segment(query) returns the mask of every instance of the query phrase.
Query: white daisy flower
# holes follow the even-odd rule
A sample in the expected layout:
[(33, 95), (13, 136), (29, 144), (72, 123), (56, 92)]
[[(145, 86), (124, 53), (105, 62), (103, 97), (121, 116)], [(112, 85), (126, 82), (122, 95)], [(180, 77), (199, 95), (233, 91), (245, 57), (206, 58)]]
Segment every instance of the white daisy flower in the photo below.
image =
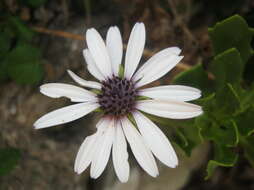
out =
[[(141, 87), (154, 81), (160, 78), (170, 71), (174, 66), (182, 60), (183, 56), (179, 56), (181, 50), (177, 47), (173, 47), (167, 48), (157, 53), (147, 61), (137, 70), (144, 49), (145, 41), (145, 28), (143, 23), (136, 23), (131, 32), (126, 52), (124, 66), (121, 66), (123, 51), (123, 46), (120, 32), (117, 27), (112, 27), (108, 30), (105, 44), (99, 33), (93, 28), (86, 31), (86, 39), (88, 48), (83, 51), (88, 70), (99, 82), (88, 81), (81, 78), (68, 69), (68, 72), (73, 80), (83, 87), (91, 89), (96, 89), (98, 93), (68, 84), (56, 83), (43, 84), (40, 88), (40, 92), (47, 96), (54, 98), (66, 97), (76, 104), (53, 111), (39, 118), (34, 124), (36, 129), (44, 128), (66, 123), (80, 118), (98, 109), (102, 110), (103, 115), (96, 126), (97, 130), (93, 135), (86, 137), (79, 150), (75, 162), (74, 171), (80, 174), (90, 165), (90, 174), (92, 178), (97, 178), (101, 175), (105, 168), (109, 159), (112, 148), (112, 155), (114, 168), (117, 176), (122, 183), (128, 181), (130, 168), (128, 160), (127, 141), (139, 165), (150, 175), (155, 177), (159, 174), (156, 162), (154, 156), (168, 167), (175, 168), (178, 164), (178, 158), (172, 146), (167, 138), (159, 128), (148, 118), (141, 112), (144, 112), (165, 118), (176, 119), (186, 119), (195, 117), (203, 113), (201, 107), (190, 103), (185, 102), (194, 100), (202, 96), (200, 90), (190, 87), (178, 85), (167, 85), (143, 89)], [(124, 68), (122, 77), (120, 68)], [(144, 100), (140, 100), (140, 97), (148, 97)], [(129, 120), (131, 115), (135, 122)]]

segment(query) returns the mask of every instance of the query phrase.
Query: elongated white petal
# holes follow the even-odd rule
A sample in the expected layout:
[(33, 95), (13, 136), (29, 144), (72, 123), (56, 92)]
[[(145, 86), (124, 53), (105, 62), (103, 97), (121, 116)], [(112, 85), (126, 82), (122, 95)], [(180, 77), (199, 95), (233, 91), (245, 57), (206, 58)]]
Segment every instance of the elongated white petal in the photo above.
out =
[(189, 101), (197, 99), (201, 96), (201, 91), (195, 88), (190, 87), (186, 86), (178, 85), (164, 85), (166, 86), (161, 86), (143, 89), (139, 90), (139, 94), (140, 96), (144, 96), (159, 100), (168, 100), (185, 101)]
[(87, 64), (87, 68), (90, 73), (91, 74), (96, 78), (101, 81), (105, 79), (104, 75), (101, 72), (98, 68), (94, 60), (93, 59), (91, 54), (88, 49), (84, 49), (86, 50), (83, 50), (83, 55), (85, 59)]
[(74, 171), (78, 173), (79, 174), (83, 172), (90, 164), (92, 160), (94, 153), (96, 145), (96, 141), (99, 135), (99, 137), (101, 136), (97, 133), (94, 133), (96, 134), (86, 137), (86, 138), (82, 144), (77, 154), (75, 161), (74, 167)]
[(61, 124), (67, 123), (74, 120), (78, 119), (86, 115), (94, 110), (100, 106), (98, 103), (94, 103), (86, 102), (87, 103), (82, 103), (76, 104), (59, 109), (53, 111), (47, 114), (46, 114), (37, 120), (34, 124), (35, 128), (37, 129), (49, 127)]
[(70, 70), (67, 70), (68, 74), (70, 75), (72, 79), (80, 85), (85, 87), (97, 89), (101, 89), (101, 84), (97, 82), (92, 81), (88, 81), (83, 79), (74, 73)]
[[(163, 63), (173, 55), (176, 56), (180, 54), (182, 50), (177, 47), (169, 47), (171, 48), (167, 48), (160, 51), (154, 55), (141, 66), (138, 70), (133, 77), (133, 80), (136, 81), (142, 78), (149, 72), (155, 69), (155, 68), (162, 67)], [(165, 63), (170, 67), (170, 63), (168, 62)]]
[(90, 173), (91, 178), (93, 178), (95, 179), (99, 177), (104, 170), (106, 166), (109, 159), (110, 154), (115, 132), (114, 125), (114, 120), (112, 120), (112, 122), (107, 127), (107, 128), (100, 138), (99, 137), (97, 143), (96, 141), (96, 146), (95, 148), (96, 150), (93, 156)]
[(129, 177), (129, 173), (130, 167), (129, 168), (128, 158), (127, 145), (124, 134), (122, 130), (121, 122), (117, 121), (115, 129), (115, 137), (114, 139), (112, 152), (114, 168), (117, 176), (121, 182), (127, 182)]
[(150, 175), (154, 177), (158, 176), (159, 173), (158, 170), (155, 160), (151, 152), (146, 145), (142, 137), (137, 130), (133, 125), (127, 118), (123, 118), (121, 121), (124, 132), (125, 135), (129, 143), (133, 153), (137, 161), (144, 170)]
[(163, 163), (169, 167), (175, 168), (178, 164), (178, 160), (175, 152), (172, 146), (167, 138), (159, 128), (150, 120), (142, 114), (137, 111), (133, 113), (133, 116), (142, 135), (146, 144), (151, 150), (156, 157)]
[(100, 139), (105, 131), (108, 127), (110, 124), (110, 120), (106, 118), (101, 118), (99, 122), (96, 124), (97, 132), (94, 134), (86, 138), (82, 144), (80, 148), (76, 157), (74, 168), (74, 171), (78, 173), (79, 174), (83, 172), (89, 165), (91, 163), (96, 150), (97, 144), (98, 139)]
[(203, 112), (200, 106), (188, 103), (176, 101), (150, 100), (143, 100), (137, 102), (136, 108), (147, 113), (155, 115), (162, 117), (173, 119), (186, 119), (195, 117), (203, 113)]
[(96, 95), (93, 93), (89, 91), (79, 87), (72, 85), (60, 83), (50, 83), (40, 86), (40, 92), (43, 94), (52, 98), (56, 98), (65, 97), (70, 98), (72, 102), (81, 102), (96, 101), (97, 99)]
[(154, 66), (150, 68), (152, 70), (146, 70), (148, 71), (143, 74), (143, 78), (142, 78), (137, 82), (136, 86), (137, 88), (143, 86), (152, 82), (160, 78), (166, 74), (178, 63), (182, 60), (183, 56), (171, 55), (164, 57), (156, 62), (154, 62)]
[(92, 29), (88, 29), (86, 33), (86, 39), (88, 48), (97, 66), (97, 67), (100, 71), (105, 77), (111, 77), (112, 75), (112, 68), (110, 60), (107, 49), (103, 40), (98, 32), (93, 28)]
[(133, 28), (131, 32), (127, 47), (125, 61), (125, 65), (124, 76), (128, 79), (130, 79), (135, 71), (138, 65), (143, 53), (145, 42), (146, 35), (145, 31), (145, 27), (143, 23), (136, 23)]
[(110, 27), (107, 33), (106, 42), (107, 47), (111, 61), (113, 72), (115, 76), (118, 76), (119, 68), (120, 65), (122, 60), (123, 48), (122, 39), (121, 34), (118, 28), (118, 27), (114, 26), (116, 27)]

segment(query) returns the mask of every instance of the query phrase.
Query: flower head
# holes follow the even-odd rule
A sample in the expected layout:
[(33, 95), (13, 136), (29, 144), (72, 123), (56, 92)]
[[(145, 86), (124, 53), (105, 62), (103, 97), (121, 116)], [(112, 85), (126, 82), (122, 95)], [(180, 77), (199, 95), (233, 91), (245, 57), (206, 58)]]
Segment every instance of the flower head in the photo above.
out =
[[(178, 164), (177, 156), (172, 146), (167, 138), (163, 133), (143, 112), (166, 118), (175, 119), (185, 119), (195, 117), (203, 113), (200, 106), (185, 102), (199, 98), (201, 94), (200, 90), (190, 87), (178, 85), (167, 85), (142, 89), (140, 88), (160, 78), (170, 71), (184, 57), (179, 55), (181, 51), (178, 47), (173, 47), (167, 48), (157, 53), (147, 61), (137, 70), (143, 51), (145, 43), (145, 28), (143, 23), (136, 23), (131, 32), (127, 47), (124, 65), (122, 65), (123, 46), (120, 32), (117, 27), (111, 27), (108, 31), (105, 43), (99, 34), (95, 29), (89, 29), (86, 33), (86, 39), (88, 48), (83, 51), (88, 70), (99, 82), (87, 81), (81, 78), (68, 69), (68, 72), (73, 80), (83, 87), (90, 89), (96, 89), (98, 93), (79, 87), (67, 84), (57, 83), (44, 84), (40, 88), (41, 93), (53, 98), (66, 97), (76, 104), (53, 111), (39, 118), (34, 124), (36, 129), (49, 127), (69, 122), (78, 119), (99, 108), (102, 110), (103, 115), (96, 126), (97, 130), (93, 135), (86, 137), (79, 150), (75, 162), (74, 171), (80, 174), (91, 164), (90, 174), (92, 178), (98, 178), (104, 170), (110, 157), (111, 148), (114, 167), (117, 176), (121, 182), (127, 182), (129, 175), (129, 167), (127, 147), (127, 141), (137, 161), (144, 170), (151, 176), (155, 177), (159, 174), (154, 156), (169, 167), (175, 168)], [(147, 97), (142, 100), (138, 97)], [(130, 115), (134, 120), (129, 120)], [(124, 68), (122, 73), (120, 68)]]

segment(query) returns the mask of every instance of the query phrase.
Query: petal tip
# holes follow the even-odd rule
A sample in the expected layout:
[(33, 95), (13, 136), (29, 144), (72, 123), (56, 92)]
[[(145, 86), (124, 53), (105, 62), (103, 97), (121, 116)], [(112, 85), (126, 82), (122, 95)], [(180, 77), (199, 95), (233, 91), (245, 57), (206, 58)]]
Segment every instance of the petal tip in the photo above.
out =
[(44, 128), (36, 121), (33, 125), (34, 129), (38, 130), (39, 129)]

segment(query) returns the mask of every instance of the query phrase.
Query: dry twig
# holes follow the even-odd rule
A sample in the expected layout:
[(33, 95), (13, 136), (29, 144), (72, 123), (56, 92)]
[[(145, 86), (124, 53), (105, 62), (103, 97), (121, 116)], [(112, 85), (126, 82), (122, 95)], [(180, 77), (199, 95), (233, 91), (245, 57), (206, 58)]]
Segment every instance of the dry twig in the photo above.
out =
[(173, 14), (175, 20), (178, 26), (179, 25), (180, 27), (183, 31), (187, 37), (190, 41), (196, 44), (197, 40), (196, 39), (192, 34), (189, 29), (183, 21), (181, 16), (178, 13), (177, 8), (175, 4), (174, 0), (168, 0), (169, 5)]
[[(41, 27), (37, 27), (35, 26), (31, 28), (37, 32), (52, 35), (65, 38), (79, 40), (85, 40), (84, 36), (83, 35), (75, 34), (58, 30), (54, 30), (48, 29)], [(191, 68), (191, 66), (187, 64), (183, 63), (180, 63), (176, 65), (176, 67), (182, 70), (187, 70)], [(147, 57), (151, 57), (155, 52), (152, 51), (147, 49), (144, 49), (144, 56)], [(124, 44), (124, 48), (126, 49), (126, 44)]]

